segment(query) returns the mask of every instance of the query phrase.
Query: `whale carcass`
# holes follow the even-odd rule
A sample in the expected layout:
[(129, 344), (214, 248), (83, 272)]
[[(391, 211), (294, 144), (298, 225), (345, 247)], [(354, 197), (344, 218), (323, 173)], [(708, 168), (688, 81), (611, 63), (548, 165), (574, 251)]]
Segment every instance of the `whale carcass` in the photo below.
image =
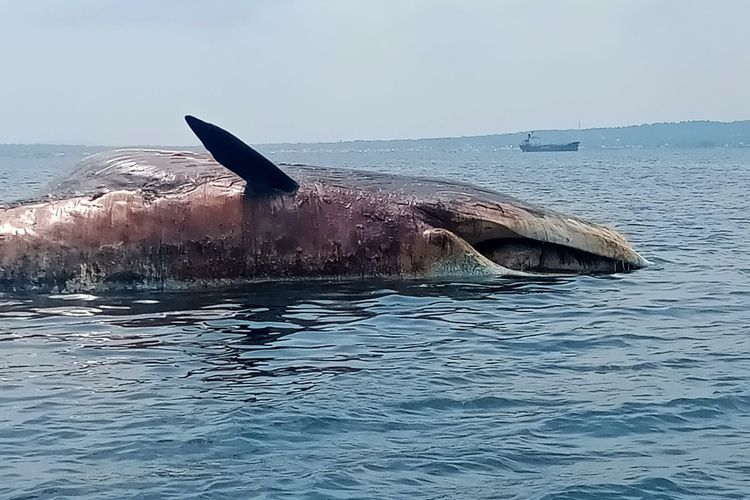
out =
[(643, 267), (646, 263), (621, 234), (612, 229), (541, 208), (495, 192), (460, 183), (353, 170), (282, 164), (277, 166), (230, 133), (189, 115), (186, 121), (209, 152), (130, 149), (99, 153), (86, 158), (64, 179), (52, 186), (48, 197), (0, 207), (0, 291), (78, 291), (117, 287), (209, 286), (270, 279), (462, 276), (509, 276), (542, 273), (597, 274), (623, 272)]

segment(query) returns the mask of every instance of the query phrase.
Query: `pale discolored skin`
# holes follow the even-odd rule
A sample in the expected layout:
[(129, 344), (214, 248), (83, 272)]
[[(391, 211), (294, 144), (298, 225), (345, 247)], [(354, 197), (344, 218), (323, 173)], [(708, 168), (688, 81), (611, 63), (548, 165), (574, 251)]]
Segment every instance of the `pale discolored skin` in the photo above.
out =
[[(289, 165), (280, 167), (300, 184), (296, 193), (270, 196), (245, 196), (245, 181), (223, 168), (208, 155), (199, 153), (139, 150), (122, 150), (90, 156), (67, 178), (57, 184), (49, 198), (0, 208), (0, 290), (90, 290), (122, 285), (150, 287), (206, 285), (266, 279), (429, 276), (439, 274), (517, 274), (534, 269), (528, 258), (538, 263), (539, 244), (559, 250), (558, 245), (596, 257), (596, 265), (571, 272), (603, 272), (635, 269), (646, 263), (617, 231), (544, 210), (493, 192), (461, 184), (364, 172)], [(540, 271), (568, 271), (550, 266)], [(554, 254), (553, 265), (566, 260)], [(513, 262), (515, 270), (503, 266)]]

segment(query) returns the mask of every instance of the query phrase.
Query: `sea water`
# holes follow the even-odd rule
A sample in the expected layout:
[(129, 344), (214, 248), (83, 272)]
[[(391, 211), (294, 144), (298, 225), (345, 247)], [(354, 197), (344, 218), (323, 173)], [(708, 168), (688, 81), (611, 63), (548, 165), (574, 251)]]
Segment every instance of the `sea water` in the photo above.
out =
[[(377, 280), (254, 284), (234, 289), (70, 295), (0, 295), (0, 498), (465, 498), (747, 498), (750, 488), (750, 149), (626, 149), (537, 154), (475, 146), (468, 139), (464, 145), (365, 144), (271, 147), (262, 150), (272, 159), (464, 180), (618, 228), (653, 265), (632, 273), (612, 276), (470, 282)], [(0, 200), (39, 195), (44, 182), (69, 168), (87, 149), (39, 150), (30, 145), (0, 159)]]

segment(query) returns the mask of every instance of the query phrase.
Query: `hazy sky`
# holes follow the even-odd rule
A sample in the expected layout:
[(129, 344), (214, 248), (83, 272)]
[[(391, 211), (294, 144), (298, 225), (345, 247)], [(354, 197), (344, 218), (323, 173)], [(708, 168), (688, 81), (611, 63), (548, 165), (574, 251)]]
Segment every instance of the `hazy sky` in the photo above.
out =
[(181, 117), (188, 112), (228, 128), (251, 143), (475, 135), (533, 129), (590, 127), (694, 119), (733, 120), (750, 118), (750, 0), (629, 0), (215, 0), (0, 0), (0, 143), (35, 142), (102, 144), (196, 144)]

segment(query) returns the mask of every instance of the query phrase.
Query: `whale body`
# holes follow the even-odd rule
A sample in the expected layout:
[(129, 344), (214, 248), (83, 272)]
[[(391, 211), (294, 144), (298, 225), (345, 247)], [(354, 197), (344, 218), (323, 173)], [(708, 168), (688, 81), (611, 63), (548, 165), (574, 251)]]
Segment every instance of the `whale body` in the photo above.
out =
[(0, 207), (0, 291), (87, 291), (117, 287), (153, 288), (221, 285), (267, 279), (286, 279), (455, 276), (519, 276), (533, 274), (597, 274), (630, 271), (648, 264), (618, 231), (541, 208), (502, 194), (462, 183), (354, 170), (283, 164), (277, 166), (230, 133), (191, 116), (185, 118), (209, 152), (126, 149), (95, 154), (82, 160), (68, 176), (50, 187), (50, 194), (44, 200), (33, 200)]

